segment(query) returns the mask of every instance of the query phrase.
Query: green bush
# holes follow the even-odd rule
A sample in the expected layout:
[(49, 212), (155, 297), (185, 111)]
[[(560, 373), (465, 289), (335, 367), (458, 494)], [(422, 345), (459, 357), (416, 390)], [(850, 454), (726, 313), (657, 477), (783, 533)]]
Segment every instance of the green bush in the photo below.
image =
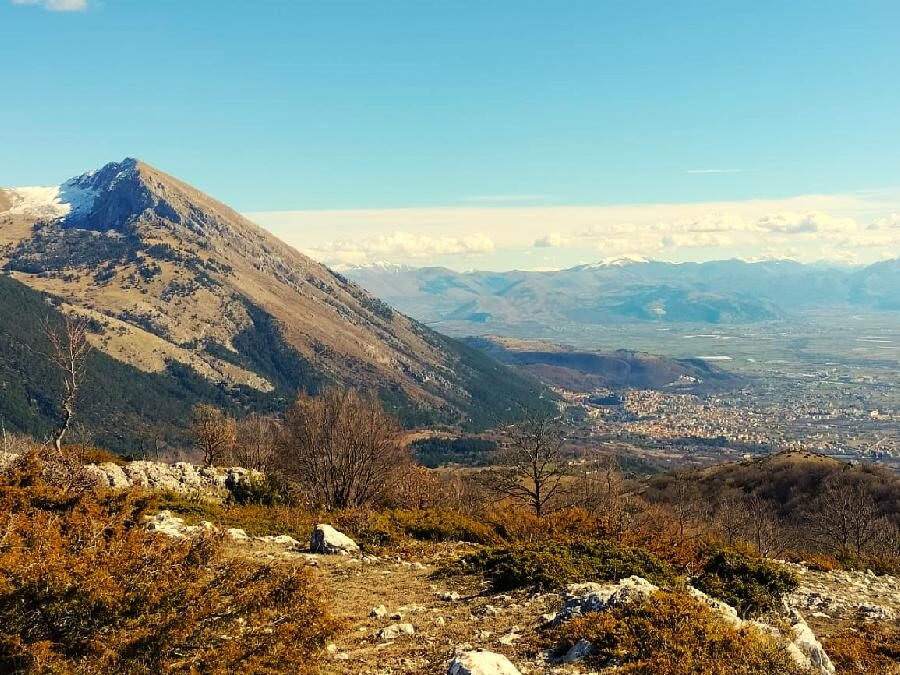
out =
[(549, 631), (544, 638), (546, 645), (562, 654), (583, 638), (593, 646), (587, 663), (602, 667), (613, 661), (621, 665), (615, 672), (625, 675), (810, 675), (795, 665), (787, 651), (770, 637), (751, 627), (739, 630), (724, 621), (710, 609), (684, 593), (660, 591), (643, 602), (585, 614)]
[(781, 598), (796, 589), (798, 583), (794, 573), (775, 563), (731, 550), (717, 549), (712, 551), (705, 561), (701, 574), (692, 581), (693, 585), (700, 590), (733, 605), (744, 618), (759, 616), (777, 609), (781, 606)]
[(671, 568), (652, 554), (642, 549), (623, 546), (606, 540), (552, 543), (525, 546), (517, 545), (493, 547), (464, 556), (444, 567), (438, 574), (482, 574), (490, 583), (493, 590), (497, 592), (528, 587), (547, 589), (560, 588), (569, 583), (587, 581), (612, 581), (636, 574), (658, 584), (671, 584), (677, 580)]
[(283, 500), (281, 493), (277, 486), (267, 477), (251, 475), (244, 480), (227, 484), (231, 501), (241, 505), (250, 505), (275, 506), (281, 504)]

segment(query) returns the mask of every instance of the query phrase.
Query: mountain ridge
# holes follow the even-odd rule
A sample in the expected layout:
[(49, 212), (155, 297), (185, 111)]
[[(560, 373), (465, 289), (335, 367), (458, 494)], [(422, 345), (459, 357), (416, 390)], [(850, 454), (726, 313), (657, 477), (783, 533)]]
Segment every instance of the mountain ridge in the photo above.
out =
[(720, 261), (673, 263), (654, 261), (617, 261), (580, 265), (558, 271), (458, 272), (443, 267), (399, 268), (387, 273), (372, 267), (347, 268), (344, 273), (364, 287), (416, 318), (432, 323), (445, 321), (477, 326), (480, 333), (485, 325), (513, 326), (628, 322), (746, 323), (780, 319), (796, 311), (821, 307), (864, 307), (880, 310), (896, 309), (900, 290), (900, 260), (894, 259), (859, 268), (804, 264), (793, 261), (770, 260), (750, 262), (734, 259)]
[[(101, 328), (91, 338), (98, 349), (145, 372), (162, 373), (174, 361), (229, 389), (249, 388), (265, 394), (285, 394), (285, 389), (315, 389), (327, 383), (376, 390), (413, 418), (427, 414), (449, 423), (483, 423), (535, 404), (542, 389), (520, 377), (497, 391), (497, 407), (487, 411), (471, 396), (482, 378), (494, 379), (493, 365), (483, 361), (481, 355), (434, 332), (388, 306), (345, 277), (308, 258), (225, 205), (172, 176), (130, 157), (67, 181), (54, 193), (44, 193), (45, 204), (22, 209), (20, 191), (4, 190), (5, 212), (0, 212), (0, 263), (7, 274), (25, 285), (60, 299), (64, 310), (86, 315)], [(281, 344), (281, 365), (264, 364), (276, 344)], [(272, 343), (260, 350), (259, 340)]]

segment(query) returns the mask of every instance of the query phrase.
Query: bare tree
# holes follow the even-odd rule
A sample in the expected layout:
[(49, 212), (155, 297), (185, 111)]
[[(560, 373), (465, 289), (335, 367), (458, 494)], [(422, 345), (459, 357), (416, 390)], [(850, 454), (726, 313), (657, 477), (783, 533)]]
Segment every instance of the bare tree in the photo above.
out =
[(547, 416), (534, 415), (508, 429), (506, 446), (500, 454), (501, 466), (486, 472), (489, 487), (496, 492), (526, 504), (539, 518), (547, 513), (560, 492), (566, 472), (562, 451), (563, 434), (560, 419)]
[(301, 395), (286, 414), (278, 450), (277, 465), (285, 478), (301, 489), (311, 501), (329, 508), (350, 508), (368, 505), (380, 497), (408, 460), (407, 452), (399, 445), (400, 428), (396, 421), (386, 413), (376, 398), (349, 390), (331, 389), (317, 396)]
[(744, 535), (746, 524), (745, 495), (739, 490), (732, 489), (720, 496), (715, 505), (715, 514), (713, 522), (716, 527), (723, 536), (729, 546), (733, 545)]
[(273, 458), (278, 438), (278, 426), (274, 419), (254, 414), (247, 417), (237, 422), (236, 437), (231, 457), (233, 462), (240, 466), (259, 471), (265, 471), (269, 468)]
[(677, 523), (679, 539), (683, 542), (688, 536), (689, 529), (696, 528), (704, 518), (708, 506), (704, 500), (696, 481), (692, 476), (685, 474), (677, 474), (671, 486), (671, 507)]
[(234, 420), (225, 414), (220, 408), (207, 404), (198, 404), (193, 409), (192, 430), (196, 448), (203, 454), (203, 461), (206, 466), (210, 466), (230, 453), (236, 436), (236, 426)]
[(838, 548), (841, 553), (854, 553), (859, 556), (877, 533), (878, 508), (875, 498), (862, 482), (842, 472), (831, 476), (826, 480), (818, 497), (810, 509), (809, 518), (812, 533), (825, 547)]
[(88, 321), (82, 317), (71, 314), (63, 314), (62, 326), (53, 326), (48, 319), (43, 322), (44, 333), (48, 341), (50, 349), (46, 356), (63, 374), (63, 395), (61, 403), (63, 417), (59, 427), (54, 436), (54, 444), (57, 451), (61, 451), (63, 439), (69, 429), (75, 414), (75, 403), (86, 368), (87, 358), (91, 350), (91, 346), (88, 340)]
[(743, 507), (745, 516), (743, 532), (745, 537), (756, 549), (762, 556), (771, 556), (780, 553), (782, 544), (781, 529), (778, 516), (772, 504), (754, 495), (748, 495), (743, 501)]

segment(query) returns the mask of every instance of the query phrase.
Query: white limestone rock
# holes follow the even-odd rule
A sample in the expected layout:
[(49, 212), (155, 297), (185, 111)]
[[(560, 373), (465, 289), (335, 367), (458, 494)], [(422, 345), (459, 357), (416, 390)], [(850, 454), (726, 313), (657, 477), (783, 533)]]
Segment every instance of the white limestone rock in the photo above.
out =
[(488, 651), (477, 650), (460, 653), (449, 664), (448, 675), (521, 675), (520, 671), (503, 655)]
[(401, 623), (388, 626), (381, 629), (377, 632), (376, 637), (382, 640), (395, 640), (404, 635), (411, 636), (415, 635), (415, 631), (413, 625), (409, 623)]
[(641, 577), (631, 576), (613, 584), (603, 584), (593, 583), (573, 584), (567, 587), (566, 599), (562, 608), (554, 618), (553, 623), (559, 623), (587, 612), (597, 612), (612, 607), (641, 602), (657, 591), (658, 587)]
[(799, 667), (812, 669), (818, 675), (835, 675), (836, 671), (835, 667), (814, 633), (798, 613), (791, 613), (793, 639), (787, 646), (788, 652)]
[(311, 536), (310, 543), (310, 550), (315, 553), (330, 554), (338, 554), (345, 555), (350, 553), (359, 552), (359, 547), (355, 542), (347, 536), (334, 528), (326, 524), (317, 524)]

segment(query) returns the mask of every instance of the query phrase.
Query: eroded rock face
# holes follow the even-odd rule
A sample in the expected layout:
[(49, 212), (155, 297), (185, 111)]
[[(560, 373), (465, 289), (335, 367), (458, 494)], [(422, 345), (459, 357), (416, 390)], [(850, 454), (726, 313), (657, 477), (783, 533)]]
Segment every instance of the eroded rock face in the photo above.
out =
[(520, 671), (503, 655), (488, 651), (476, 650), (462, 653), (456, 656), (450, 664), (447, 675), (521, 675)]
[(310, 543), (310, 549), (312, 553), (335, 554), (345, 555), (350, 553), (359, 552), (359, 547), (355, 542), (347, 536), (334, 528), (326, 524), (317, 524), (311, 536)]
[(823, 647), (811, 629), (797, 612), (792, 610), (789, 615), (792, 623), (792, 636), (786, 637), (790, 641), (786, 648), (798, 666), (810, 669), (814, 672), (823, 675), (835, 675), (836, 669)]

